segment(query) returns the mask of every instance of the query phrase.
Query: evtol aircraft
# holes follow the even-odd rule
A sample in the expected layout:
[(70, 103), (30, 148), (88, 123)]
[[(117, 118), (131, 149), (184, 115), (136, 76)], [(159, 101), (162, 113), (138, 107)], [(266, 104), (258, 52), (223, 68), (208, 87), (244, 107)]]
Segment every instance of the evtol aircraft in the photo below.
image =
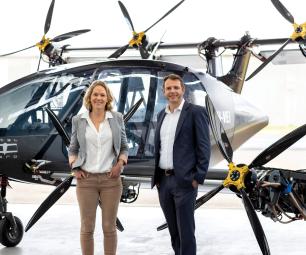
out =
[[(133, 37), (128, 44), (115, 50), (109, 58), (118, 58), (130, 47), (138, 49), (142, 59), (116, 60), (99, 61), (91, 63), (78, 63), (66, 64), (61, 54), (65, 49), (58, 51), (52, 44), (52, 40), (44, 38), (50, 26), (54, 4), (53, 0), (50, 6), (46, 21), (43, 38), (38, 46), (41, 54), (49, 58), (51, 67), (22, 78), (0, 88), (0, 168), (1, 186), (0, 209), (0, 240), (3, 245), (9, 247), (16, 246), (23, 238), (23, 225), (19, 218), (7, 211), (6, 193), (9, 180), (58, 186), (36, 211), (26, 228), (27, 231), (66, 191), (70, 186), (73, 178), (67, 160), (67, 152), (72, 117), (84, 111), (82, 99), (86, 90), (92, 81), (98, 79), (105, 81), (110, 86), (115, 98), (114, 109), (124, 114), (129, 148), (129, 163), (122, 174), (123, 190), (121, 201), (125, 203), (134, 202), (138, 197), (140, 183), (151, 178), (154, 168), (154, 135), (157, 113), (165, 107), (166, 103), (162, 90), (163, 79), (167, 74), (176, 73), (182, 77), (186, 86), (186, 91), (184, 97), (186, 101), (206, 107), (210, 117), (212, 154), (207, 179), (216, 180), (224, 180), (222, 184), (197, 200), (196, 208), (202, 205), (222, 189), (227, 188), (236, 193), (243, 201), (254, 232), (263, 254), (270, 254), (269, 247), (255, 209), (260, 211), (266, 216), (276, 221), (282, 221), (282, 215), (289, 216), (291, 221), (306, 218), (304, 197), (306, 177), (304, 171), (293, 172), (289, 170), (265, 168), (263, 166), (306, 134), (306, 126), (300, 127), (278, 141), (265, 150), (249, 165), (242, 164), (236, 165), (232, 162), (233, 151), (268, 124), (268, 117), (240, 95), (243, 87), (253, 46), (264, 44), (276, 44), (294, 42), (300, 45), (305, 41), (305, 25), (299, 26), (290, 39), (275, 39), (257, 40), (246, 34), (238, 41), (225, 41), (209, 38), (200, 44), (178, 45), (163, 45), (159, 42), (151, 44), (147, 41), (146, 32), (185, 1), (180, 2), (144, 32), (136, 33), (130, 17), (123, 3), (119, 1), (119, 6), (133, 33)], [(198, 71), (186, 66), (154, 59), (157, 48), (181, 48), (198, 46), (199, 55), (205, 58), (207, 66), (206, 72)], [(236, 50), (232, 67), (227, 74), (218, 77), (218, 53), (219, 48)], [(225, 158), (229, 163), (229, 170), (214, 170), (212, 167)], [(282, 15), (288, 16), (288, 11), (279, 1), (273, 0), (273, 4)], [(71, 32), (60, 38), (68, 38), (82, 33)], [(122, 230), (122, 224), (117, 219), (117, 227)], [(267, 65), (273, 58), (269, 58), (263, 62)], [(52, 46), (52, 55), (47, 49)]]

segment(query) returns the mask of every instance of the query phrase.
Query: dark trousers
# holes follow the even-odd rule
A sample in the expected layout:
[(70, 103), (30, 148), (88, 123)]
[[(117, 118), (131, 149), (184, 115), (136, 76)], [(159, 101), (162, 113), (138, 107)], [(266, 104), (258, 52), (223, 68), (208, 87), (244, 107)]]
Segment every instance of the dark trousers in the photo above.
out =
[(175, 176), (163, 176), (161, 180), (160, 185), (158, 191), (160, 204), (167, 222), (169, 231), (171, 237), (171, 241), (173, 249), (176, 255), (195, 255), (196, 253), (195, 224), (194, 215), (195, 202), (196, 198), (198, 189), (194, 189), (192, 186), (183, 188), (178, 186), (175, 180)]

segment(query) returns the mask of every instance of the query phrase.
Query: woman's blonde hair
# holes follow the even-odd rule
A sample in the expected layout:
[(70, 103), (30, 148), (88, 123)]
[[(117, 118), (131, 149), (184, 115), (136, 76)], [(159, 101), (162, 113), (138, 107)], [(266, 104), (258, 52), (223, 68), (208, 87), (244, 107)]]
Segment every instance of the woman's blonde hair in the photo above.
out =
[(105, 110), (110, 111), (113, 109), (112, 103), (114, 99), (110, 89), (109, 88), (106, 84), (106, 83), (100, 80), (97, 80), (93, 82), (92, 83), (87, 90), (83, 100), (83, 104), (86, 108), (88, 111), (92, 111), (92, 106), (90, 100), (91, 96), (93, 91), (96, 86), (100, 86), (104, 88), (106, 92), (107, 96), (107, 102), (105, 108)]

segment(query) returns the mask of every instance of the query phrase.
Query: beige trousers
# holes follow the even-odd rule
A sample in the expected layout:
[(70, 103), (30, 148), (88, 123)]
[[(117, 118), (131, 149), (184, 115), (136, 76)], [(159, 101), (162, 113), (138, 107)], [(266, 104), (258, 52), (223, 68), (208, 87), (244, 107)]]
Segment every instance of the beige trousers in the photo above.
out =
[(120, 177), (118, 178), (109, 178), (107, 174), (88, 174), (88, 177), (84, 179), (78, 179), (77, 182), (76, 193), (79, 205), (81, 221), (80, 239), (82, 252), (83, 255), (94, 255), (94, 240), (93, 236), (95, 227), (97, 206), (100, 203), (102, 211), (102, 226), (104, 237), (104, 255), (115, 255), (117, 246), (117, 238), (116, 221), (118, 208), (122, 192), (122, 185)]

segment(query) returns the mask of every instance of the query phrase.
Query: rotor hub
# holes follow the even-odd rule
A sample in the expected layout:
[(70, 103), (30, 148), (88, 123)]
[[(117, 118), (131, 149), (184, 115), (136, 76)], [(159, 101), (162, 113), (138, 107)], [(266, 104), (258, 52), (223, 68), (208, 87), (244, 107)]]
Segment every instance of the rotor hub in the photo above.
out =
[(294, 41), (295, 41), (302, 38), (302, 39), (306, 39), (306, 22), (304, 23), (300, 25), (299, 25), (295, 23), (293, 24), (294, 30), (294, 31), (290, 38)]
[(301, 31), (303, 30), (301, 26), (298, 26), (295, 31), (297, 33), (303, 32)]
[(40, 42), (36, 43), (36, 45), (42, 53), (43, 52), (44, 52), (46, 47), (49, 45), (51, 40), (49, 39), (51, 38), (46, 38), (45, 35), (44, 35)]
[(233, 170), (235, 171), (232, 171), (230, 175), (230, 179), (233, 181), (237, 181), (238, 180), (240, 176), (240, 172), (237, 170)]
[(133, 38), (129, 41), (129, 45), (132, 47), (136, 45), (137, 46), (141, 45), (144, 37), (145, 35), (145, 33), (143, 32), (138, 33), (134, 32), (133, 33)]
[(245, 189), (246, 187), (245, 183), (245, 179), (250, 170), (249, 169), (247, 165), (241, 164), (240, 164), (236, 166), (234, 163), (230, 162), (229, 165), (229, 171), (227, 176), (223, 183), (223, 186), (229, 188), (227, 187), (233, 186), (237, 188), (237, 190), (239, 190), (243, 188)]

